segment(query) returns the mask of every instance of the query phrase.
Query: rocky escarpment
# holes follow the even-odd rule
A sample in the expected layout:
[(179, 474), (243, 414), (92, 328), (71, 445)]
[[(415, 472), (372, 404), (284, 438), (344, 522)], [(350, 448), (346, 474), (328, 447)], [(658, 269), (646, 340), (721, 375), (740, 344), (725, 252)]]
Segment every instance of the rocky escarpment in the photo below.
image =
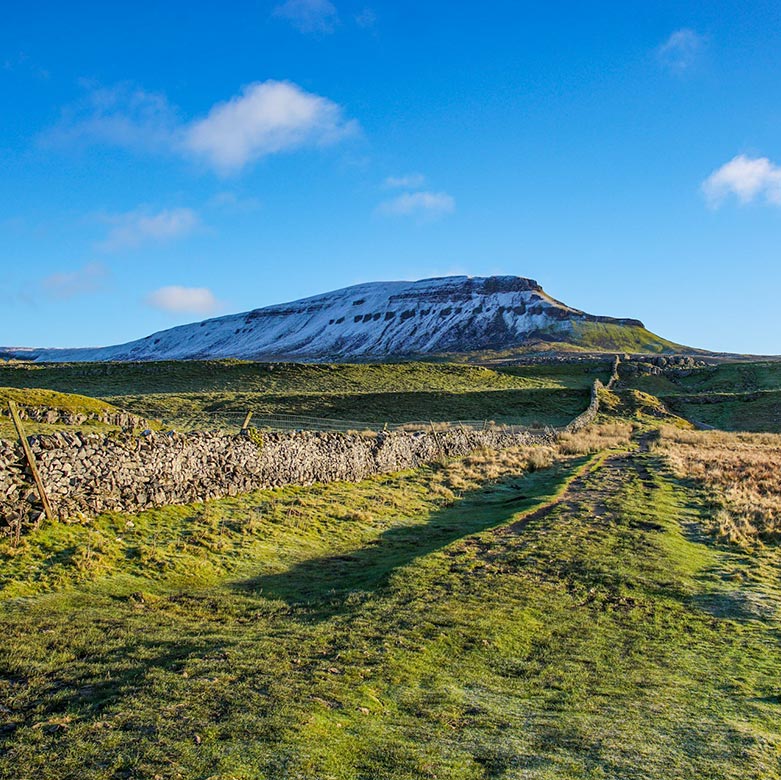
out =
[(0, 354), (39, 361), (127, 361), (234, 358), (274, 361), (363, 361), (440, 354), (511, 350), (540, 340), (577, 346), (579, 339), (594, 348), (594, 339), (645, 345), (654, 352), (675, 346), (646, 331), (639, 320), (596, 316), (571, 307), (549, 296), (535, 280), (512, 276), (476, 277), (457, 276), (408, 282), (383, 282), (363, 284), (289, 303), (262, 308), (166, 330), (123, 345), (84, 349), (4, 349)]
[[(439, 458), (464, 455), (483, 447), (499, 449), (521, 444), (542, 443), (552, 440), (554, 434), (487, 430), (456, 429), (438, 432), (396, 432), (365, 436), (357, 434), (301, 432), (295, 433), (267, 433), (262, 436), (224, 435), (209, 433), (147, 433), (141, 436), (69, 432), (30, 437), (31, 448), (55, 513), (64, 520), (80, 513), (89, 515), (109, 510), (137, 511), (148, 507), (201, 501), (286, 484), (302, 485), (339, 480), (358, 481), (370, 475), (412, 468)], [(7, 531), (38, 523), (41, 513), (20, 446), (6, 441), (0, 442), (0, 516)]]

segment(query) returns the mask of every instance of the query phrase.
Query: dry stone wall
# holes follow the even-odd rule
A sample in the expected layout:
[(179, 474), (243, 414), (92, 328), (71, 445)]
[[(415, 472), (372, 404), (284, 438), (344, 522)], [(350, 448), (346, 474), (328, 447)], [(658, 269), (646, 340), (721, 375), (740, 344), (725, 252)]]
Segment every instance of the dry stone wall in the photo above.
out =
[[(489, 430), (453, 429), (435, 432), (391, 432), (368, 436), (357, 434), (304, 432), (290, 433), (267, 433), (262, 436), (224, 435), (213, 433), (147, 433), (143, 435), (68, 432), (30, 437), (31, 448), (55, 513), (64, 520), (80, 513), (90, 515), (110, 510), (136, 511), (149, 507), (200, 501), (286, 484), (302, 485), (340, 480), (357, 481), (373, 474), (413, 468), (442, 457), (465, 455), (482, 447), (502, 449), (517, 445), (552, 442), (556, 435), (552, 430), (538, 433)], [(41, 512), (20, 445), (0, 440), (0, 517), (6, 532), (39, 522)]]
[[(262, 437), (201, 432), (187, 433), (97, 433), (67, 432), (29, 437), (31, 448), (54, 511), (62, 519), (112, 510), (138, 511), (149, 507), (196, 502), (287, 484), (306, 485), (316, 482), (358, 481), (371, 475), (414, 468), (442, 457), (464, 456), (481, 448), (504, 449), (517, 445), (554, 443), (557, 434), (552, 428), (538, 433), (496, 429), (481, 431), (463, 428), (434, 432), (384, 432), (371, 436), (333, 432), (266, 433)], [(42, 512), (20, 444), (0, 440), (0, 533), (16, 532), (41, 520)], [(615, 359), (608, 385), (594, 381), (589, 406), (564, 429), (570, 433), (579, 431), (593, 423), (599, 411), (599, 390), (612, 387), (618, 377), (619, 358)], [(129, 416), (114, 423), (128, 427), (140, 419)]]
[[(128, 429), (143, 427), (147, 427), (147, 421), (142, 417), (123, 411), (109, 412), (111, 411), (85, 413), (43, 406), (18, 405), (18, 412), (20, 419), (50, 424), (77, 425), (82, 425), (89, 422), (97, 422)], [(0, 416), (9, 417), (9, 412), (5, 406), (0, 405)]]
[(566, 433), (575, 433), (585, 428), (595, 420), (599, 410), (599, 390), (604, 386), (600, 380), (595, 380), (592, 386), (591, 391), (590, 403), (586, 410), (571, 421), (565, 428)]
[(611, 372), (608, 382), (604, 385), (598, 378), (594, 382), (591, 389), (590, 403), (586, 410), (575, 418), (565, 427), (565, 431), (569, 433), (575, 433), (587, 427), (594, 422), (599, 412), (599, 390), (604, 389), (611, 390), (615, 384), (619, 379), (619, 369), (620, 361), (617, 355), (613, 360)]

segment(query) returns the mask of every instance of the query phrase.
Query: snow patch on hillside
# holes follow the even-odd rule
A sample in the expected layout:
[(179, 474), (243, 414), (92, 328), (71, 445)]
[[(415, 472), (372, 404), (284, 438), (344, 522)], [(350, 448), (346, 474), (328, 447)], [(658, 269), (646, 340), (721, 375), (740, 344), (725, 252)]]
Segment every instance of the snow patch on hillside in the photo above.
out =
[(384, 282), (361, 284), (308, 298), (168, 329), (126, 344), (97, 348), (31, 350), (27, 353), (38, 361), (108, 361), (233, 358), (320, 361), (398, 357), (489, 349), (502, 349), (523, 344), (533, 333), (570, 332), (573, 320), (606, 320), (572, 309), (549, 297), (534, 280), (511, 276), (485, 277), (457, 276), (409, 282)]

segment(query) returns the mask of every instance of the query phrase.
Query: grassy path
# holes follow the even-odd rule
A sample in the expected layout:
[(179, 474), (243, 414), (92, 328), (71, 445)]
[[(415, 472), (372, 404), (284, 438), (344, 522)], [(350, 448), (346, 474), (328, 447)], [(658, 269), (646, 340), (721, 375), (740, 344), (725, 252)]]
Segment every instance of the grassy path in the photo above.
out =
[[(746, 555), (716, 546), (697, 529), (708, 506), (698, 491), (675, 482), (652, 453), (636, 451), (581, 459), (523, 476), (508, 476), (446, 501), (433, 501), (432, 471), (292, 493), (269, 509), (266, 495), (214, 504), (207, 519), (222, 518), (200, 557), (180, 539), (205, 520), (185, 511), (136, 518), (137, 528), (180, 527), (180, 537), (160, 541), (156, 555), (179, 563), (139, 562), (127, 545), (107, 557), (98, 575), (85, 582), (63, 564), (55, 579), (37, 580), (35, 541), (12, 562), (0, 614), (0, 778), (177, 778), (353, 780), (440, 778), (781, 778), (781, 657), (773, 585)], [(70, 528), (40, 539), (50, 550), (85, 530)], [(357, 508), (351, 519), (327, 514), (325, 507), (351, 500)], [(266, 520), (255, 519), (249, 531), (237, 523), (263, 504)], [(107, 541), (122, 518), (108, 518), (102, 531)], [(288, 507), (314, 518), (304, 529)], [(198, 576), (188, 580), (184, 569), (198, 563)]]

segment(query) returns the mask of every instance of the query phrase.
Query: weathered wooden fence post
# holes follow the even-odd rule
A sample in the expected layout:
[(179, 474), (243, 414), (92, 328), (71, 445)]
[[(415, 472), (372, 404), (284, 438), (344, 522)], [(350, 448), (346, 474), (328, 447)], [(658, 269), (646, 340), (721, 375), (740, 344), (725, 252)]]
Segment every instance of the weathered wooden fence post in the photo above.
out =
[(44, 485), (39, 473), (20, 418), (15, 401), (9, 401), (8, 406), (11, 417), (15, 427), (27, 461), (31, 471), (44, 511), (46, 518), (50, 521), (54, 521), (54, 514), (47, 496)]
[(251, 410), (247, 412), (241, 427), (241, 431), (243, 432), (247, 430), (251, 419), (253, 414)]
[(434, 421), (430, 421), (431, 431), (439, 454), (439, 458), (442, 459), (444, 458), (444, 451), (440, 440), (434, 425)]

